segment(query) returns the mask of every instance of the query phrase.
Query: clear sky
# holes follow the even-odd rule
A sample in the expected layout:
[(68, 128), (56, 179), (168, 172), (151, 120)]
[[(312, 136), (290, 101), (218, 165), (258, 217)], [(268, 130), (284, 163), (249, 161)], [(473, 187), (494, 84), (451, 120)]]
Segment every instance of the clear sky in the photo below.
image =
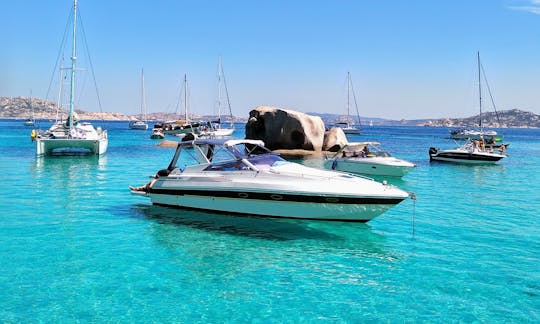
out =
[[(517, 108), (540, 114), (540, 0), (380, 0), (276, 1), (79, 0), (79, 8), (98, 87), (103, 110), (135, 114), (140, 112), (140, 70), (144, 68), (148, 108), (150, 112), (174, 112), (184, 73), (188, 78), (191, 112), (198, 114), (212, 114), (217, 94), (217, 59), (221, 55), (234, 115), (247, 117), (250, 110), (259, 105), (269, 105), (306, 112), (346, 113), (346, 71), (352, 75), (361, 116), (400, 119), (452, 117), (467, 117), (478, 113), (476, 55), (479, 51), (498, 110)], [(26, 96), (45, 97), (50, 84), (72, 4), (70, 0), (0, 0), (0, 33), (2, 41), (0, 52), (0, 96)], [(81, 66), (87, 69), (77, 74), (86, 92), (94, 93), (89, 67), (79, 54)], [(99, 111), (99, 107), (88, 99), (80, 99), (80, 109)], [(51, 90), (50, 99), (56, 100), (57, 90)], [(487, 99), (483, 104), (486, 110), (492, 109)], [(84, 53), (84, 44), (79, 42), (79, 53)]]

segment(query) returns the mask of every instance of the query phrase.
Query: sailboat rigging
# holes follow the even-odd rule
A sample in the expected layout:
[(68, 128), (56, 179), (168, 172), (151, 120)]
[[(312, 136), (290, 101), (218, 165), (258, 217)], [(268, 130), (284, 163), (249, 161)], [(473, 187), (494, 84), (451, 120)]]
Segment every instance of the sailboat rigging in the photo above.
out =
[(200, 123), (196, 122), (192, 122), (189, 117), (188, 89), (187, 77), (188, 76), (184, 75), (184, 80), (182, 89), (183, 93), (184, 119), (177, 120), (173, 121), (164, 122), (162, 128), (163, 126), (163, 134), (170, 134), (178, 136), (184, 136), (189, 133), (198, 134), (200, 131)]
[(34, 126), (35, 124), (34, 110), (32, 102), (32, 94), (30, 91), (29, 104), (31, 112), (31, 116), (25, 120), (24, 125), (27, 126)]
[(136, 120), (130, 121), (129, 126), (130, 129), (141, 130), (147, 130), (148, 128), (147, 117), (147, 110), (145, 93), (144, 76), (144, 69), (142, 69), (141, 72), (141, 114), (142, 120)]
[(500, 141), (495, 130), (484, 130), (483, 123), (483, 115), (482, 106), (483, 102), (482, 91), (482, 75), (486, 84), (489, 95), (491, 99), (492, 104), (495, 111), (498, 123), (500, 124), (499, 118), (492, 95), (483, 66), (481, 63), (479, 51), (477, 53), (477, 63), (478, 85), (479, 116), (478, 125), (479, 129), (466, 129), (450, 130), (450, 138), (454, 139), (465, 140), (477, 140), (484, 139), (491, 142), (495, 144), (496, 141)]
[[(221, 55), (218, 59), (217, 82), (217, 110), (218, 116), (217, 120), (211, 121), (210, 124), (210, 129), (200, 135), (203, 136), (218, 137), (231, 136), (235, 130), (234, 123), (234, 117), (232, 111), (228, 90), (222, 64)], [(222, 115), (222, 111), (224, 107), (224, 101), (226, 101), (226, 107), (228, 108), (229, 116), (229, 127), (223, 127)], [(223, 94), (225, 95), (223, 99)]]
[[(342, 129), (345, 134), (361, 134), (361, 127), (360, 129), (361, 124), (356, 97), (355, 93), (350, 72), (347, 72), (347, 115), (345, 119), (341, 119), (336, 122), (334, 126)], [(357, 122), (356, 126), (350, 115), (351, 101), (351, 96), (352, 94), (353, 101), (356, 111), (357, 118)]]
[(77, 0), (73, 0), (73, 5), (72, 46), (71, 51), (70, 84), (69, 107), (69, 114), (66, 122), (59, 120), (54, 123), (46, 132), (40, 134), (36, 137), (37, 149), (36, 148), (37, 155), (64, 155), (83, 154), (100, 155), (106, 152), (108, 145), (108, 138), (107, 131), (103, 130), (99, 127), (96, 129), (91, 123), (79, 121), (75, 113), (75, 84), (77, 52), (76, 42), (77, 38)]

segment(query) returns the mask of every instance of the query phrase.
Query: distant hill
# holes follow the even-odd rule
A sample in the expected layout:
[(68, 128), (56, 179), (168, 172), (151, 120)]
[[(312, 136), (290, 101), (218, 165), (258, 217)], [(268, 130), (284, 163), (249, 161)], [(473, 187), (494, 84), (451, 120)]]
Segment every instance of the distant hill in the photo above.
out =
[[(35, 119), (55, 119), (58, 111), (56, 103), (38, 98), (20, 97), (8, 98), (10, 97), (0, 97), (0, 118), (25, 119), (31, 117), (33, 107)], [(482, 123), (484, 127), (505, 128), (540, 128), (540, 115), (516, 109), (497, 112), (488, 112), (482, 114)], [(419, 119), (413, 120), (393, 120), (377, 118), (361, 117), (362, 124), (366, 126), (370, 124), (377, 125), (400, 126), (423, 126), (446, 127), (478, 127), (479, 115), (469, 117), (464, 118)], [(140, 115), (128, 115), (112, 112), (91, 112), (80, 110), (76, 110), (80, 119), (93, 120), (133, 120), (140, 117)], [(320, 116), (327, 126), (331, 126), (343, 116), (332, 114), (307, 113), (311, 115)], [(178, 118), (177, 115), (170, 113), (153, 113), (148, 115), (148, 120), (169, 120)], [(216, 116), (192, 116), (193, 119), (212, 119)], [(242, 117), (235, 117), (235, 121), (247, 121), (247, 116)], [(61, 114), (65, 117), (68, 113), (66, 109), (60, 109)]]
[[(540, 128), (540, 115), (516, 109), (506, 110), (496, 112), (488, 112), (482, 114), (482, 126), (494, 128)], [(435, 119), (395, 120), (364, 117), (359, 118), (365, 127), (371, 123), (374, 125), (399, 126), (423, 126), (446, 127), (479, 127), (479, 115), (475, 115), (467, 118), (447, 118)], [(320, 116), (328, 127), (340, 119), (341, 115), (331, 114), (326, 114), (310, 113), (308, 114)]]
[[(68, 110), (64, 109), (59, 109), (56, 103), (39, 98), (21, 97), (16, 97), (12, 98), (6, 97), (0, 97), (0, 118), (26, 119), (32, 117), (32, 110), (35, 119), (56, 119), (58, 115), (65, 118), (68, 114)], [(77, 109), (75, 111), (78, 115), (80, 119), (91, 120), (130, 120), (135, 118), (133, 116), (129, 116), (119, 113), (93, 112), (89, 112)]]

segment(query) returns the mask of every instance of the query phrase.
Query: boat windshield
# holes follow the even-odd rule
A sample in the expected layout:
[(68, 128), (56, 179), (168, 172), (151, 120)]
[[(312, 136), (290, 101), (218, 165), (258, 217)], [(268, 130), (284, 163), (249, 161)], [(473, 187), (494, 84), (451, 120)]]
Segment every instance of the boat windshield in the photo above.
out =
[[(267, 154), (253, 155), (247, 159), (242, 158), (242, 159), (223, 161), (212, 163), (207, 167), (202, 171), (233, 171), (250, 170), (254, 171), (259, 170), (268, 170), (277, 163), (284, 161), (279, 155), (271, 153)], [(257, 169), (255, 170), (250, 166), (253, 166)]]
[(390, 157), (391, 155), (386, 151), (378, 144), (366, 144), (362, 145), (354, 145), (346, 147), (339, 153), (338, 151), (338, 155), (340, 154), (344, 157)]

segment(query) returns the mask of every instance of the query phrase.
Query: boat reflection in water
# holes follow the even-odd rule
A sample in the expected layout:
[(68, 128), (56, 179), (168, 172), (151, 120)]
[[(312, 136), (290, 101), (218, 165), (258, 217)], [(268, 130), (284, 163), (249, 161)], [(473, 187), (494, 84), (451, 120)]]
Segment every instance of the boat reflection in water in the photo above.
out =
[[(285, 160), (265, 148), (263, 141), (253, 140), (198, 139), (193, 141), (179, 143), (174, 156), (167, 169), (160, 170), (148, 184), (138, 188), (131, 187), (131, 193), (149, 197), (153, 204), (231, 213), (276, 217), (336, 221), (346, 221), (367, 222), (409, 197), (408, 193), (393, 186), (369, 179), (338, 172), (315, 169)], [(193, 159), (189, 165), (181, 166), (177, 165), (181, 152)]]

